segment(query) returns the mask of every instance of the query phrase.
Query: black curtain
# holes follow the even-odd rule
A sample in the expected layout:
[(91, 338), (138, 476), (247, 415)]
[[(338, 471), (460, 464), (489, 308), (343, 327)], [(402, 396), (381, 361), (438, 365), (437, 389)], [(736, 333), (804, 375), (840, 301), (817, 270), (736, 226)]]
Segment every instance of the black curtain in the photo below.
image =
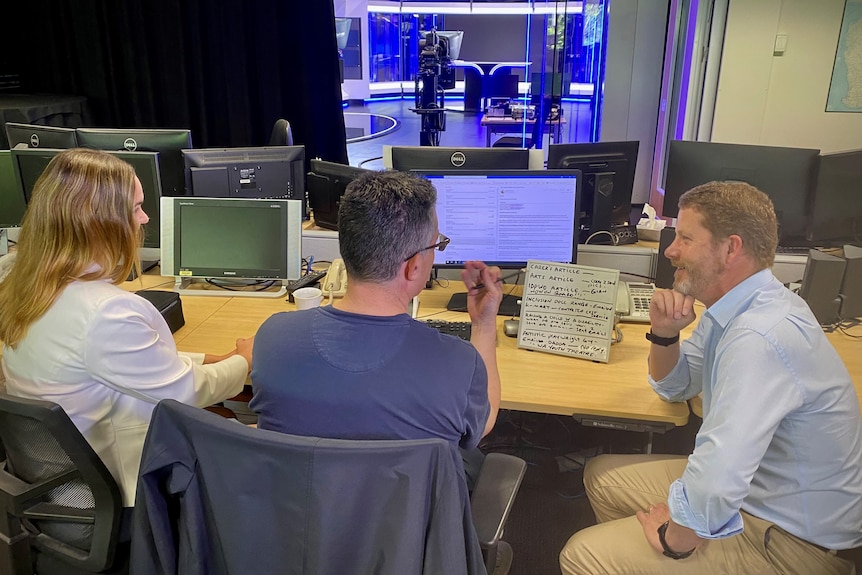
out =
[(347, 156), (332, 0), (15, 0), (14, 17), (6, 29), (12, 32), (7, 49), (17, 60), (22, 92), (83, 95), (87, 96), (91, 125), (111, 127), (190, 127), (195, 147), (266, 146), (276, 119), (285, 117), (291, 124), (295, 143), (306, 145), (306, 158), (316, 157), (347, 164)]

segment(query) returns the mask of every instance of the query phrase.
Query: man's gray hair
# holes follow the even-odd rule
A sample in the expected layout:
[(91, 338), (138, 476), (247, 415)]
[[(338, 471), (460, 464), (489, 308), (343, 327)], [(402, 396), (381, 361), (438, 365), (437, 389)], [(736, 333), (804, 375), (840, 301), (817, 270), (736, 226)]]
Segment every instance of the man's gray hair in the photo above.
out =
[(348, 273), (351, 277), (362, 281), (383, 282), (393, 279), (404, 260), (426, 247), (435, 230), (434, 218), (436, 199), (436, 190), (428, 180), (405, 172), (387, 171), (365, 174), (348, 185), (339, 207), (339, 247)]

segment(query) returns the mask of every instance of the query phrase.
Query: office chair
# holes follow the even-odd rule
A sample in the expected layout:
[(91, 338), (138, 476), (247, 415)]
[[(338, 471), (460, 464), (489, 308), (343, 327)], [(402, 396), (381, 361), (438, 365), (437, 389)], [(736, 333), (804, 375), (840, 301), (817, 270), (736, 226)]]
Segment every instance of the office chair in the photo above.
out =
[(291, 128), (289, 122), (284, 119), (278, 119), (274, 124), (269, 143), (269, 146), (293, 146), (293, 138)]
[[(356, 441), (303, 437), (250, 428), (172, 400), (162, 400), (154, 410), (142, 458), (133, 526), (131, 572), (137, 574), (173, 572), (192, 573), (306, 573), (320, 575), (351, 573), (399, 574), (404, 573), (486, 573), (486, 563), (494, 572), (501, 533), (526, 466), (522, 460), (502, 454), (489, 454), (473, 493), (472, 511), (459, 451), (443, 439)], [(483, 559), (480, 541), (490, 550), (489, 559)], [(493, 526), (481, 523), (494, 515)]]
[(122, 506), (120, 491), (113, 477), (60, 406), (54, 403), (13, 397), (0, 392), (0, 524), (0, 573), (16, 575), (52, 573), (70, 574), (103, 572), (120, 563), (120, 569), (111, 572), (122, 572), (123, 558), (117, 544)]

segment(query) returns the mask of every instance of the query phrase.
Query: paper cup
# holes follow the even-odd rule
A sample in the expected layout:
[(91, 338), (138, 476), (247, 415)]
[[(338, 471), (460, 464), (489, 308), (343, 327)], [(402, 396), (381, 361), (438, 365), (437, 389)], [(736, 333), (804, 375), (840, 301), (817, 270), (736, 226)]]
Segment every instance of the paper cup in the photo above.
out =
[(297, 310), (311, 309), (320, 306), (323, 298), (323, 293), (320, 289), (312, 287), (305, 287), (292, 292)]

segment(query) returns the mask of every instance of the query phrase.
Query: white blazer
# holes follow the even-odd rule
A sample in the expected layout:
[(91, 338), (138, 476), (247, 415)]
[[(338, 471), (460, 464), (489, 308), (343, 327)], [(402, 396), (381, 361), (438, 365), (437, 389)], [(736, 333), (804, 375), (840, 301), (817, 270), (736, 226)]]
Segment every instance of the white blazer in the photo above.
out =
[(167, 397), (202, 408), (238, 394), (244, 385), (249, 367), (245, 358), (237, 355), (215, 364), (202, 365), (204, 354), (178, 354), (171, 332), (163, 318), (151, 303), (106, 281), (75, 282), (66, 287), (48, 311), (32, 325), (15, 350), (5, 345), (1, 362), (9, 395), (52, 401), (62, 406), (115, 478), (122, 492), (124, 506), (133, 507), (142, 450), (152, 411), (158, 401)]

